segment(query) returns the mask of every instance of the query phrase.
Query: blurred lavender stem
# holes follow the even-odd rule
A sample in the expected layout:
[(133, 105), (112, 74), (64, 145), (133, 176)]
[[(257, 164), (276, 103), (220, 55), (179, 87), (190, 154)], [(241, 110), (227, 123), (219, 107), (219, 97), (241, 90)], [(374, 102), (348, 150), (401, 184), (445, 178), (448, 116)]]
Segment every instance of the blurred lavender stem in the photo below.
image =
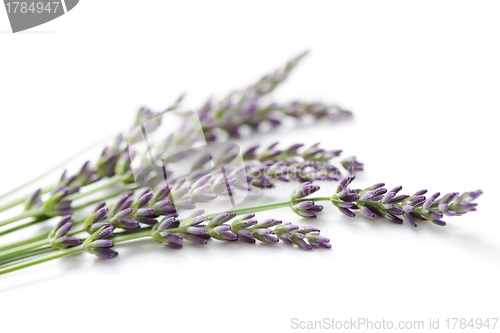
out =
[[(16, 192), (36, 182), (55, 172), (62, 167), (73, 160), (95, 147), (99, 144), (101, 144), (116, 134), (108, 135), (86, 147), (62, 162), (52, 168), (21, 185), (16, 188), (9, 191), (1, 195), (0, 196), (0, 200), (7, 197)], [(26, 198), (24, 197), (13, 201), (0, 207), (0, 213), (8, 209), (16, 206), (24, 202)], [(47, 193), (53, 190), (55, 187), (45, 189), (42, 193)]]

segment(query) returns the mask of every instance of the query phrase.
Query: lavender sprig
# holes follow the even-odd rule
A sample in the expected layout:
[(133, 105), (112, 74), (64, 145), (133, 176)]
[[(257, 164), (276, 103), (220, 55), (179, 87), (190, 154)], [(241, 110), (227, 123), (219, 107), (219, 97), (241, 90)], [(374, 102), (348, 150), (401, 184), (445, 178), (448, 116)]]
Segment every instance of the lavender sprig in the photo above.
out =
[(67, 235), (73, 227), (73, 220), (70, 215), (66, 215), (60, 220), (58, 222), (49, 234), (49, 239), (50, 245), (54, 248), (59, 249), (63, 249), (73, 247), (82, 244), (82, 240), (77, 237)]
[(241, 128), (246, 126), (255, 131), (264, 123), (268, 123), (273, 127), (279, 126), (284, 115), (298, 119), (306, 115), (311, 115), (318, 119), (327, 117), (335, 121), (350, 118), (353, 114), (336, 105), (328, 105), (320, 103), (306, 103), (298, 101), (283, 104), (271, 103), (261, 104), (262, 97), (270, 93), (289, 76), (290, 72), (294, 69), (308, 52), (304, 52), (292, 59), (282, 68), (271, 74), (263, 76), (258, 82), (241, 91), (233, 92), (220, 102), (215, 103), (210, 100), (206, 102), (199, 112), (199, 116), (202, 122), (203, 130), (208, 141), (215, 141), (221, 132), (226, 132), (229, 137), (239, 138)]
[(451, 216), (458, 216), (476, 210), (477, 203), (471, 202), (482, 194), (481, 190), (463, 193), (451, 192), (439, 199), (440, 193), (438, 192), (427, 198), (424, 195), (428, 190), (421, 190), (411, 195), (406, 195), (398, 194), (402, 188), (401, 186), (396, 187), (388, 192), (384, 183), (379, 183), (362, 190), (349, 188), (349, 184), (354, 180), (354, 177), (346, 177), (340, 183), (337, 189), (337, 193), (330, 198), (332, 202), (341, 212), (350, 217), (356, 216), (352, 210), (359, 209), (364, 216), (372, 219), (378, 216), (384, 217), (395, 223), (400, 224), (404, 222), (413, 227), (417, 227), (417, 221), (430, 222), (436, 225), (443, 226), (447, 224), (442, 220), (444, 215)]
[[(249, 243), (254, 243), (257, 241), (274, 244), (281, 240), (287, 244), (295, 244), (302, 249), (308, 250), (317, 247), (331, 248), (330, 240), (320, 235), (318, 229), (311, 227), (301, 227), (288, 223), (282, 224), (282, 220), (268, 219), (259, 222), (254, 218), (255, 214), (244, 214), (239, 216), (235, 213), (224, 213), (217, 215), (210, 219), (201, 211), (185, 220), (178, 221), (174, 218), (165, 218), (153, 227), (152, 237), (154, 240), (174, 249), (178, 249), (182, 247), (182, 238), (199, 245), (205, 245), (211, 237), (220, 241), (233, 241), (240, 240)], [(229, 225), (225, 223), (233, 220)], [(206, 225), (202, 223), (209, 221)]]
[(116, 257), (119, 253), (111, 249), (114, 245), (113, 241), (107, 238), (113, 236), (113, 231), (111, 227), (103, 226), (90, 236), (83, 244), (83, 246), (87, 252), (91, 253), (102, 259), (112, 259)]

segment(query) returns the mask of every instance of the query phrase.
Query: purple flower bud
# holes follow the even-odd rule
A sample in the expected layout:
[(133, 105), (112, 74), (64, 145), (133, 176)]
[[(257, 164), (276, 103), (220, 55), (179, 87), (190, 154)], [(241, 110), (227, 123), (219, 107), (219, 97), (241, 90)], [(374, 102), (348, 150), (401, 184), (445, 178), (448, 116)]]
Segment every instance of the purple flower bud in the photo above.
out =
[(97, 210), (96, 211), (93, 220), (94, 223), (97, 223), (107, 219), (108, 217), (108, 208), (104, 207), (101, 208)]
[(303, 182), (293, 193), (292, 191), (291, 199), (293, 200), (302, 198), (311, 194), (319, 190), (321, 186), (311, 184), (310, 182)]
[(112, 240), (104, 239), (98, 239), (88, 244), (88, 247), (92, 247), (96, 248), (96, 247), (100, 248), (104, 248), (106, 247), (108, 248), (113, 246), (114, 244)]
[(186, 232), (190, 233), (188, 234), (198, 235), (202, 235), (206, 233), (206, 232), (203, 228), (195, 227), (188, 227), (187, 229), (186, 227)]
[[(101, 222), (90, 225), (90, 229), (91, 233), (94, 233), (101, 228), (104, 227), (106, 228), (111, 227), (112, 230), (113, 228), (110, 223)], [(103, 232), (105, 230), (104, 228)]]
[(371, 219), (375, 218), (376, 215), (370, 209), (365, 206), (360, 206), (360, 210), (362, 213), (362, 214)]
[(205, 245), (209, 242), (205, 239), (191, 234), (184, 234), (183, 237), (188, 240), (194, 243), (195, 244), (201, 245)]
[[(114, 232), (113, 234), (114, 229), (115, 228), (111, 227), (108, 223), (109, 227), (106, 227), (98, 234), (96, 239), (103, 239), (108, 238), (114, 236)], [(98, 228), (97, 230), (99, 230)]]
[(149, 192), (141, 196), (136, 203), (136, 205), (138, 208), (142, 208), (143, 207), (148, 206), (153, 196), (153, 194)]
[(409, 213), (405, 213), (404, 216), (404, 220), (409, 226), (413, 227), (417, 227), (417, 225), (414, 219)]
[(299, 228), (299, 226), (291, 224), (292, 223), (286, 223), (278, 226), (274, 229), (276, 233), (287, 233), (298, 230)]
[(338, 193), (348, 187), (349, 184), (353, 181), (355, 177), (353, 176), (349, 176), (351, 177), (346, 177), (341, 180), (337, 188), (337, 193)]
[(118, 256), (118, 252), (117, 252), (110, 248), (94, 248), (91, 253), (102, 259), (112, 259)]
[(429, 217), (430, 215), (433, 220), (441, 220), (439, 219), (443, 218), (443, 213), (436, 211), (431, 211), (433, 210), (429, 211)]
[(159, 215), (164, 215), (168, 214), (173, 213), (177, 210), (175, 208), (173, 205), (172, 206), (169, 200), (164, 200), (156, 202), (153, 206), (154, 214)]
[(427, 193), (427, 190), (425, 189), (421, 189), (423, 190), (417, 191), (417, 192), (412, 195), (414, 196), (420, 196)]
[(82, 240), (80, 238), (73, 236), (63, 236), (51, 241), (51, 245), (56, 248), (68, 248), (76, 246), (82, 244)]
[(363, 195), (361, 196), (360, 200), (363, 201), (367, 202), (368, 201), (372, 201), (374, 197), (374, 191), (369, 191), (367, 192)]
[(140, 217), (149, 217), (154, 216), (155, 212), (153, 208), (141, 208), (136, 211), (135, 216)]
[(158, 202), (164, 200), (169, 196), (170, 192), (170, 187), (169, 189), (168, 185), (157, 190), (153, 197), (153, 202)]
[(136, 217), (137, 222), (149, 225), (154, 225), (158, 222), (157, 221), (155, 218), (149, 217)]
[(170, 227), (172, 224), (176, 219), (175, 217), (172, 217), (168, 218), (163, 218), (161, 221), (159, 226), (158, 227), (158, 231), (160, 231), (160, 232)]
[(355, 214), (350, 210), (346, 208), (338, 207), (340, 208), (338, 208), (340, 212), (341, 212), (345, 215), (349, 217), (355, 217)]
[(396, 195), (396, 193), (391, 191), (386, 194), (382, 200), (382, 203), (389, 203)]
[(313, 247), (304, 240), (305, 236), (302, 234), (298, 233), (294, 233), (291, 238), (291, 239), (293, 242), (294, 243), (302, 249), (307, 250), (311, 250)]
[(426, 199), (425, 196), (420, 195), (415, 197), (411, 200), (411, 205), (416, 206), (418, 206), (424, 202), (425, 202)]
[(404, 213), (404, 212), (401, 208), (397, 207), (394, 207), (387, 210), (393, 215), (403, 215)]
[(256, 229), (254, 232), (254, 238), (260, 241), (268, 243), (275, 243), (279, 242), (279, 239), (271, 234), (271, 231), (268, 229)]
[(447, 223), (443, 221), (436, 219), (438, 220), (431, 220), (432, 223), (439, 226), (445, 226), (446, 224)]
[(378, 183), (372, 186), (367, 188), (367, 190), (374, 190), (382, 187), (385, 186), (385, 183)]
[(392, 203), (398, 203), (408, 198), (410, 196), (406, 195), (399, 195), (395, 197), (389, 202)]
[(113, 218), (119, 220), (127, 217), (132, 214), (133, 210), (131, 208), (127, 208), (117, 213)]
[(174, 203), (177, 208), (187, 210), (196, 208), (196, 207), (191, 199), (176, 199)]
[(389, 191), (391, 194), (391, 192), (397, 194), (400, 190), (401, 192), (402, 186), (398, 186)]
[(304, 233), (319, 232), (321, 231), (317, 228), (313, 227), (309, 227), (305, 226), (306, 227), (301, 227), (295, 232)]
[(435, 200), (439, 197), (440, 193), (441, 192), (438, 192), (434, 194), (426, 200), (423, 206), (423, 209), (427, 210), (428, 209), (431, 207)]
[(403, 207), (403, 211), (409, 213), (409, 212), (413, 212), (414, 211), (414, 207), (410, 205), (406, 205), (404, 206)]
[(66, 235), (71, 229), (73, 225), (73, 223), (72, 222), (68, 222), (62, 226), (56, 231), (54, 236), (55, 238), (59, 238)]

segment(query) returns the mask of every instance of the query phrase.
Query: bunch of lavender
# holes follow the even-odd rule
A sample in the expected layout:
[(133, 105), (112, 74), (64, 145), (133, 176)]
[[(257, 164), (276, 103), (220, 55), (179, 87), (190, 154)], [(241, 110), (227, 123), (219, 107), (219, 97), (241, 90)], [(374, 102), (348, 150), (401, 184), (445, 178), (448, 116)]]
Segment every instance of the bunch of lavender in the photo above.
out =
[[(259, 222), (254, 218), (255, 214), (220, 213), (212, 216), (203, 215), (203, 211), (197, 211), (187, 218), (179, 220), (174, 216), (165, 216), (153, 226), (144, 226), (130, 231), (127, 224), (118, 225), (125, 231), (115, 233), (114, 217), (107, 220), (107, 209), (99, 204), (94, 213), (86, 219), (86, 225), (90, 229), (94, 230), (88, 238), (82, 239), (70, 235), (81, 231), (71, 231), (73, 224), (70, 216), (63, 217), (50, 234), (48, 247), (35, 249), (42, 246), (31, 247), (23, 253), (17, 253), (8, 258), (0, 257), (0, 264), (7, 267), (0, 269), (0, 275), (5, 274), (52, 260), (84, 251), (95, 255), (102, 259), (114, 259), (118, 254), (113, 248), (116, 243), (149, 237), (171, 248), (177, 249), (181, 248), (183, 239), (199, 245), (206, 245), (211, 238), (221, 241), (235, 241), (239, 240), (249, 243), (261, 242), (275, 244), (280, 240), (287, 244), (296, 244), (300, 249), (309, 250), (316, 248), (331, 248), (330, 240), (320, 234), (320, 230), (313, 227), (303, 227), (273, 219), (267, 219)], [(16, 262), (26, 259), (31, 259), (20, 263)], [(143, 195), (134, 204), (139, 203)], [(88, 225), (88, 221), (97, 221)], [(39, 255), (49, 253), (43, 257)]]
[[(258, 221), (254, 219), (254, 213), (288, 206), (301, 217), (315, 218), (324, 208), (316, 202), (330, 201), (343, 213), (350, 217), (355, 217), (354, 210), (360, 210), (367, 218), (384, 217), (399, 224), (405, 221), (411, 226), (416, 227), (416, 221), (428, 221), (440, 226), (446, 225), (441, 219), (443, 215), (456, 216), (476, 210), (477, 204), (473, 202), (482, 192), (478, 190), (461, 194), (453, 192), (439, 198), (439, 192), (426, 199), (426, 190), (421, 190), (410, 196), (399, 194), (401, 185), (387, 192), (382, 182), (362, 190), (349, 188), (354, 176), (348, 176), (341, 180), (335, 193), (330, 197), (310, 197), (321, 188), (317, 185), (305, 182), (292, 192), (289, 201), (234, 210), (209, 216), (198, 210), (186, 219), (178, 220), (176, 207), (170, 204), (169, 198), (173, 199), (176, 194), (181, 199), (192, 190), (181, 181), (170, 190), (166, 187), (157, 190), (154, 194), (148, 190), (141, 192), (136, 200), (130, 199), (131, 194), (123, 195), (109, 211), (104, 204), (98, 204), (93, 214), (86, 219), (82, 230), (70, 231), (73, 226), (70, 216), (63, 218), (50, 235), (47, 243), (37, 244), (6, 256), (0, 256), (0, 264), (8, 264), (23, 259), (35, 257), (47, 252), (58, 252), (17, 264), (11, 264), (0, 271), (3, 274), (85, 250), (106, 259), (113, 258), (118, 254), (110, 248), (116, 243), (144, 237), (149, 237), (171, 248), (181, 248), (184, 239), (196, 244), (205, 245), (210, 238), (224, 241), (232, 241), (239, 240), (251, 243), (258, 241), (269, 243), (277, 243), (279, 239), (288, 244), (295, 244), (303, 249), (309, 250), (315, 247), (330, 248), (329, 240), (319, 234), (319, 230), (313, 227), (302, 227), (272, 219)], [(92, 235), (84, 241), (70, 236), (85, 230), (89, 231)], [(202, 186), (208, 182), (209, 176), (198, 184)], [(124, 230), (116, 233), (114, 228), (120, 228)]]
[[(96, 163), (92, 165), (89, 161), (85, 162), (77, 174), (68, 177), (66, 170), (62, 175), (57, 185), (52, 188), (36, 190), (31, 196), (14, 201), (0, 207), (0, 212), (25, 202), (25, 212), (0, 222), (1, 226), (27, 218), (36, 218), (35, 221), (28, 222), (23, 226), (28, 226), (48, 219), (56, 214), (62, 216), (69, 212), (72, 200), (80, 199), (121, 182), (125, 184), (133, 184), (134, 180), (130, 167), (131, 160), (135, 158), (135, 153), (126, 146), (126, 142), (135, 142), (138, 138), (133, 135), (128, 138), (120, 134), (112, 146), (104, 148)], [(271, 116), (271, 111), (276, 109), (276, 104), (271, 108), (267, 107), (256, 113), (252, 111), (238, 120), (232, 119), (230, 127), (222, 126), (216, 119), (230, 119), (241, 107), (234, 108), (232, 102), (225, 101), (225, 107), (212, 108), (205, 105), (200, 113), (200, 120), (207, 140), (212, 141), (217, 138), (212, 134), (215, 129), (226, 131), (230, 136), (235, 133), (235, 128), (245, 125), (251, 125), (256, 128), (255, 123), (269, 120), (276, 125), (280, 122)], [(268, 94), (272, 91), (288, 77), (291, 72), (305, 55), (304, 53), (288, 62), (283, 69), (279, 69), (272, 74), (264, 76), (261, 80), (247, 88), (240, 94), (241, 100), (234, 105), (243, 105), (248, 101), (252, 100), (255, 106), (261, 97)], [(177, 132), (173, 133), (157, 147), (157, 157), (163, 156), (189, 150), (200, 136), (194, 130), (190, 124), (190, 119), (186, 119), (183, 126)], [(156, 117), (181, 105), (182, 96), (163, 112), (154, 112), (147, 108), (141, 108), (137, 114), (133, 127), (144, 125), (148, 131), (153, 131), (160, 125), (161, 117)], [(42, 198), (43, 194), (62, 186), (67, 188), (69, 194), (65, 196), (66, 209), (59, 209), (51, 210), (46, 214), (48, 210), (41, 208), (44, 204)], [(82, 193), (76, 193), (86, 186), (100, 181), (107, 178), (108, 181), (95, 189)], [(322, 117), (329, 112), (322, 111), (316, 106), (309, 110), (303, 109), (303, 112), (310, 112), (318, 117)], [(299, 116), (298, 112), (283, 111), (284, 114)], [(15, 231), (20, 229), (16, 228), (0, 232), (0, 235)], [(51, 194), (46, 201), (51, 202), (56, 200)], [(238, 94), (232, 93), (228, 101)], [(258, 179), (255, 184), (260, 185)], [(258, 119), (254, 118), (258, 115)]]

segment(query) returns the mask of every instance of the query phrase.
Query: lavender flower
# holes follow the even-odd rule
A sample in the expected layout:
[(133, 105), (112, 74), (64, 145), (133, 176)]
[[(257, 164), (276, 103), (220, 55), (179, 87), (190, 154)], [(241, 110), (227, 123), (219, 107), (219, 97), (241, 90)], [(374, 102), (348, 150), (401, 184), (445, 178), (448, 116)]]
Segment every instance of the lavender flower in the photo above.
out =
[(50, 197), (43, 205), (43, 211), (45, 215), (50, 216), (62, 216), (72, 214), (71, 203), (73, 202), (70, 200), (65, 200), (68, 195), (72, 194), (71, 189), (63, 186), (59, 186), (52, 192)]
[(319, 205), (316, 205), (314, 201), (310, 200), (299, 200), (315, 192), (321, 188), (317, 185), (314, 185), (309, 182), (304, 182), (306, 183), (301, 184), (297, 189), (293, 191), (290, 198), (291, 200), (291, 207), (294, 212), (300, 216), (307, 218), (316, 218), (316, 213), (323, 211), (323, 206)]
[[(306, 149), (301, 152), (302, 144), (294, 144), (284, 149), (277, 149), (278, 142), (272, 144), (261, 152), (257, 153), (258, 145), (253, 145), (243, 153), (244, 160), (250, 163), (247, 171), (248, 181), (251, 185), (262, 188), (269, 188), (274, 186), (271, 179), (278, 179), (282, 181), (297, 180), (303, 182), (307, 181), (322, 180), (334, 181), (339, 180), (342, 174), (338, 168), (331, 164), (331, 160), (341, 154), (342, 150), (326, 150), (315, 144)], [(353, 156), (348, 161), (344, 160), (341, 164), (350, 174), (357, 172), (363, 169), (363, 164), (357, 161)]]
[(70, 215), (67, 215), (62, 218), (58, 222), (54, 227), (49, 234), (49, 241), (51, 246), (57, 249), (61, 249), (73, 247), (81, 244), (82, 242), (80, 238), (72, 236), (67, 235), (72, 228), (73, 224), (73, 220)]
[(320, 103), (307, 103), (296, 101), (283, 104), (271, 103), (265, 104), (261, 103), (262, 97), (270, 93), (289, 76), (291, 72), (308, 52), (305, 52), (292, 59), (282, 68), (277, 70), (271, 74), (263, 76), (258, 82), (241, 91), (231, 93), (224, 99), (217, 103), (210, 100), (205, 103), (199, 112), (199, 116), (207, 140), (212, 141), (216, 140), (222, 132), (226, 132), (230, 137), (239, 138), (241, 128), (246, 126), (255, 131), (259, 129), (263, 123), (268, 123), (273, 127), (280, 126), (282, 116), (287, 116), (300, 119), (305, 115), (312, 115), (315, 119), (329, 118), (336, 121), (352, 117), (352, 113), (336, 105), (328, 105)]
[(111, 249), (114, 245), (113, 241), (106, 238), (112, 236), (112, 230), (110, 233), (110, 228), (102, 227), (91, 235), (83, 244), (86, 251), (97, 256), (102, 259), (112, 259), (116, 257), (119, 253)]
[(353, 190), (348, 187), (350, 183), (354, 180), (354, 177), (346, 177), (341, 181), (336, 194), (332, 196), (331, 201), (341, 212), (350, 217), (354, 217), (352, 210), (359, 209), (363, 215), (372, 219), (378, 216), (384, 217), (398, 224), (405, 222), (412, 227), (416, 227), (418, 221), (429, 222), (441, 226), (447, 225), (442, 219), (443, 215), (452, 216), (462, 215), (468, 212), (476, 210), (477, 203), (471, 202), (483, 193), (479, 190), (461, 194), (454, 192), (448, 194), (439, 199), (439, 192), (427, 198), (424, 195), (428, 190), (421, 190), (411, 195), (405, 195), (397, 194), (401, 191), (402, 187), (398, 186), (388, 192), (383, 183), (379, 183), (362, 190)]
[[(268, 219), (261, 221), (254, 220), (255, 214), (246, 214), (238, 216), (234, 213), (224, 213), (217, 215), (210, 219), (207, 216), (203, 215), (203, 211), (198, 211), (189, 218), (179, 221), (174, 218), (165, 218), (153, 227), (152, 239), (169, 247), (177, 249), (182, 247), (182, 239), (188, 240), (196, 244), (202, 245), (207, 244), (208, 239), (213, 238), (222, 241), (233, 241), (240, 240), (249, 243), (254, 243), (257, 241), (274, 244), (281, 240), (288, 244), (295, 244), (303, 249), (309, 250), (315, 247), (321, 247), (330, 248), (331, 246), (328, 239), (320, 235), (318, 229), (311, 227), (301, 227), (286, 223), (282, 225), (282, 221), (273, 219)], [(201, 224), (208, 221), (207, 225)], [(230, 225), (225, 223), (231, 221)]]
[(41, 198), (41, 189), (37, 189), (33, 194), (28, 197), (27, 198), (24, 204), (24, 210), (32, 210), (30, 209), (41, 207), (43, 204), (43, 202)]

